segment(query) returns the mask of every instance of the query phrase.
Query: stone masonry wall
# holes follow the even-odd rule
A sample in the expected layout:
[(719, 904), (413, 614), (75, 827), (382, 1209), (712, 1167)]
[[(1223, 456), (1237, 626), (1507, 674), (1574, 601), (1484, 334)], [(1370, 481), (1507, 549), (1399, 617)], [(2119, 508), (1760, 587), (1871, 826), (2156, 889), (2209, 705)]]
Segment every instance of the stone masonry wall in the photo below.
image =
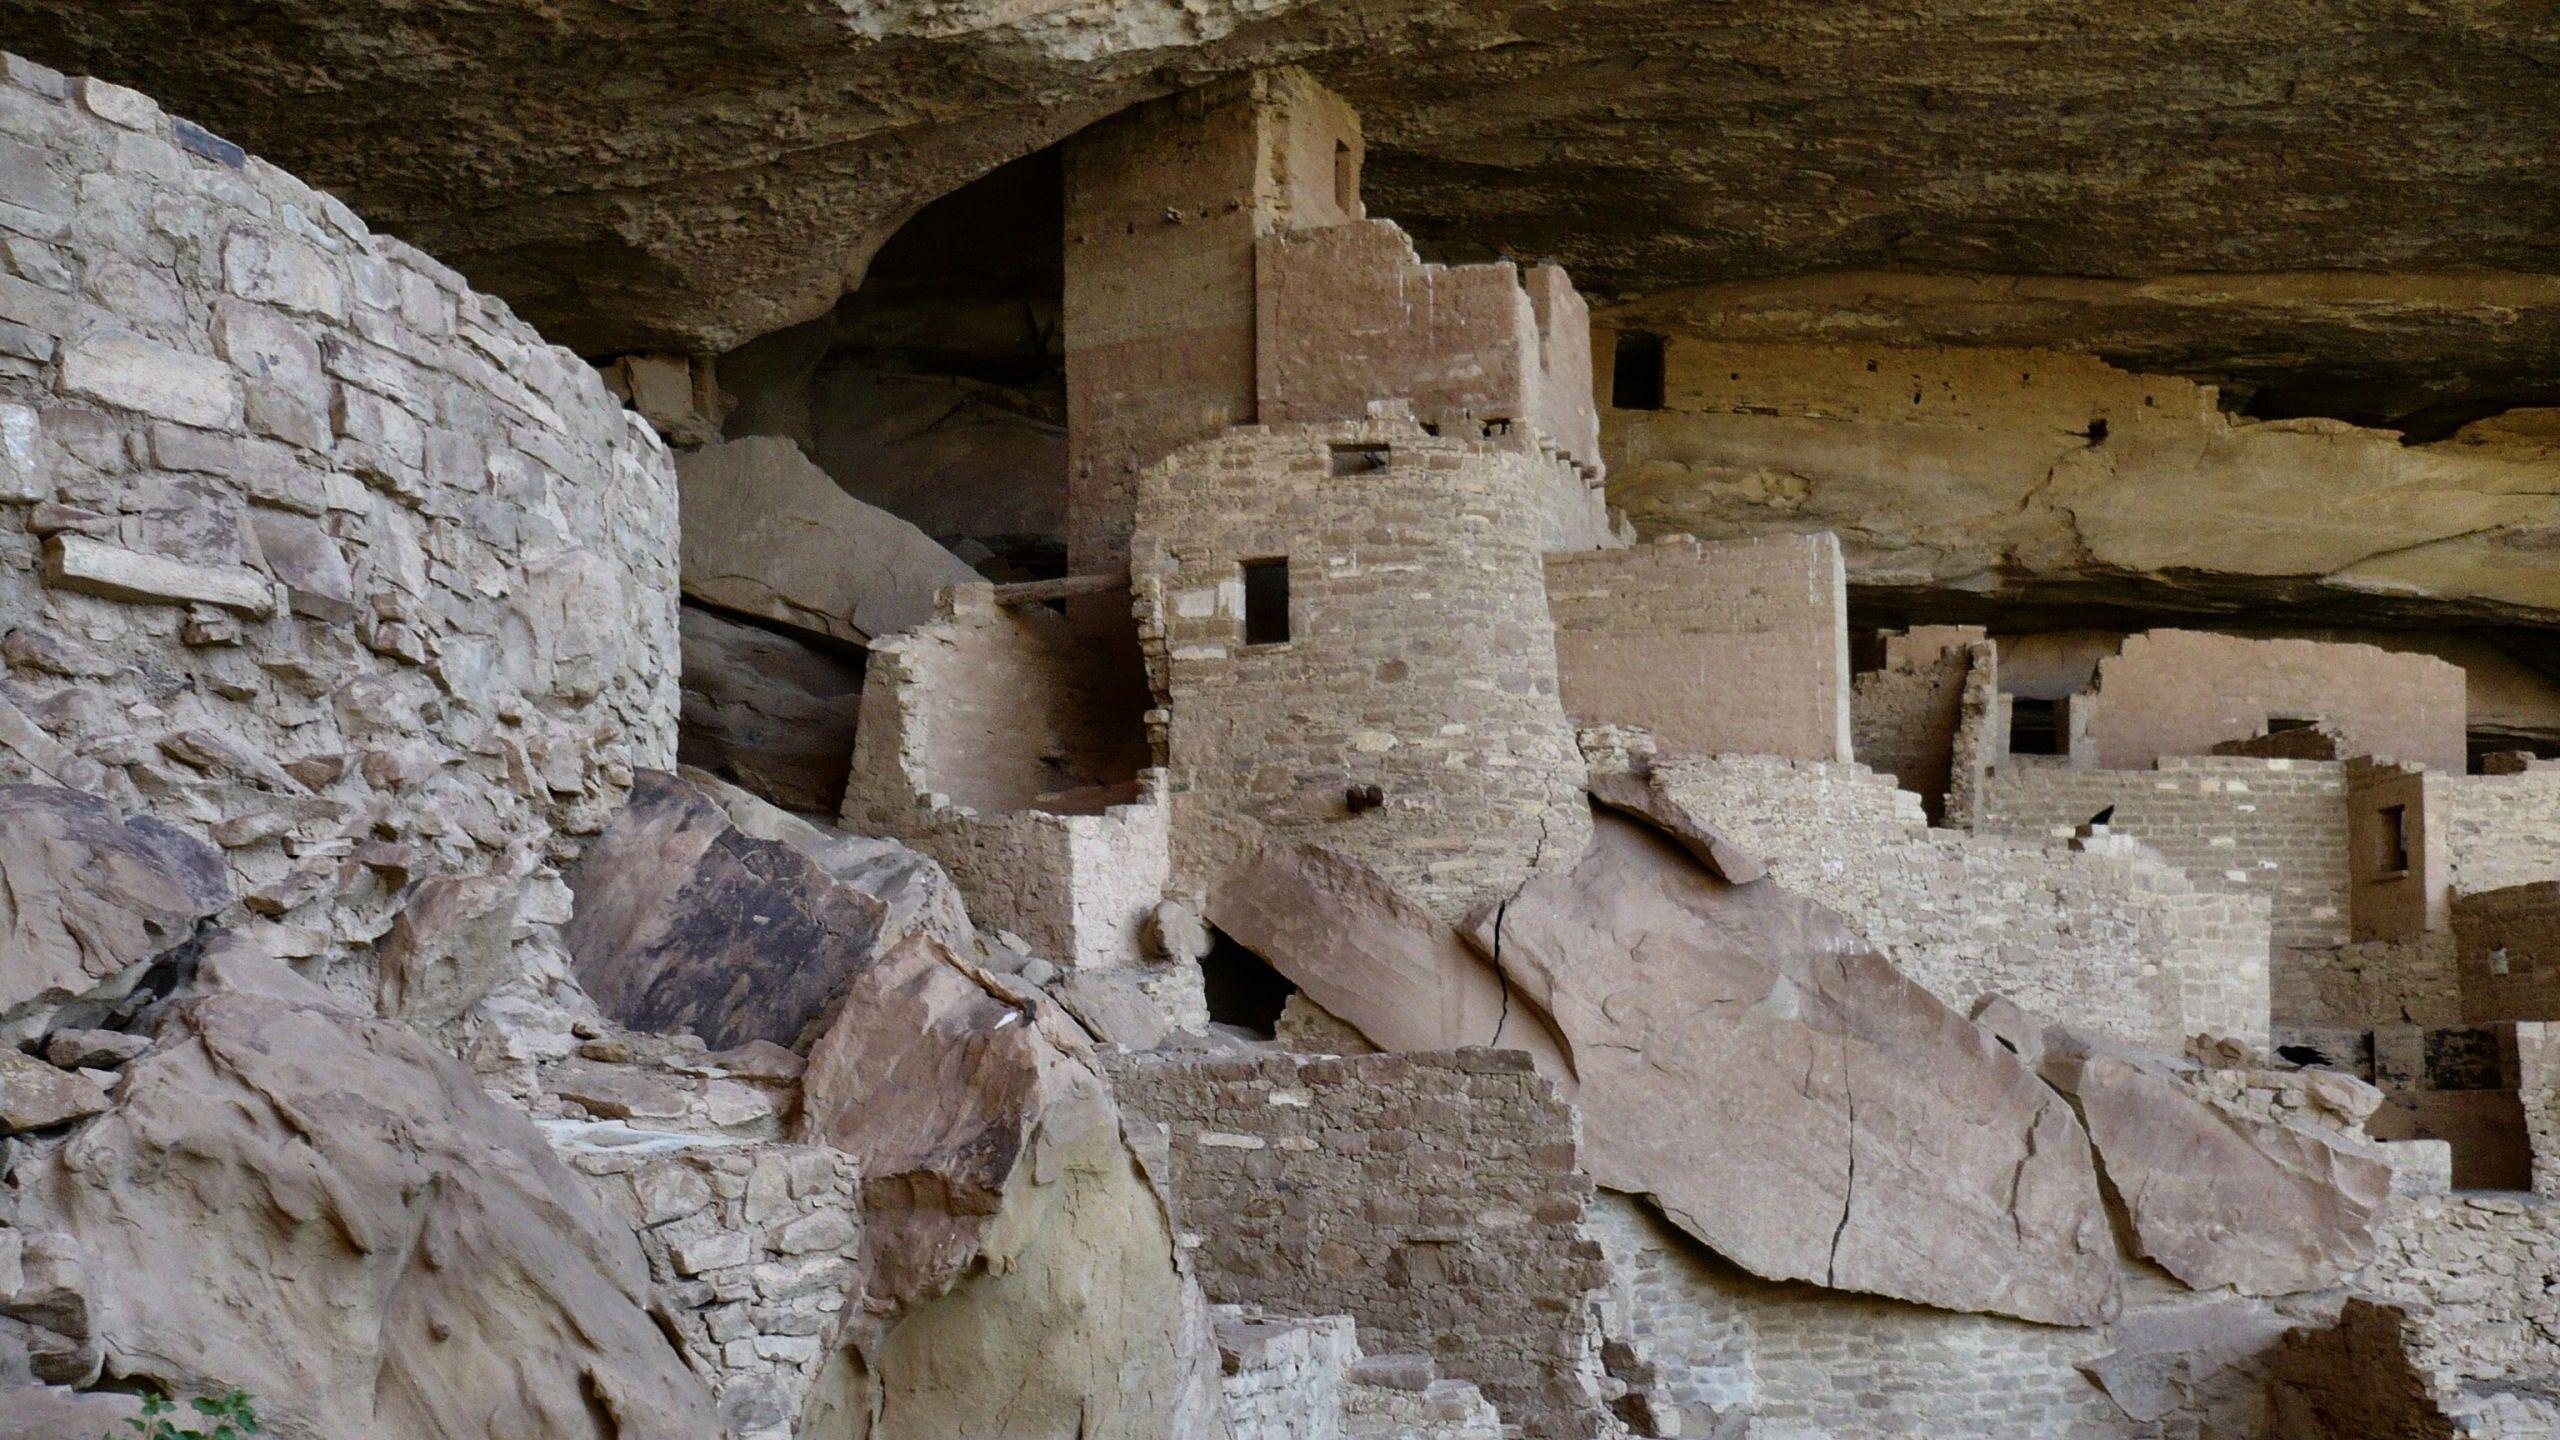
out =
[(2174, 629), (2133, 635), (2097, 669), (2098, 702), (2091, 728), (2098, 764), (2115, 769), (2141, 769), (2164, 757), (2204, 755), (2218, 742), (2265, 733), (2272, 717), (2325, 721), (2344, 736), (2344, 754), (2381, 757), (2459, 775), (2466, 768), (2466, 682), (2462, 669), (2434, 657), (2388, 651), (2373, 646), (2284, 639), (2266, 640)]
[(2461, 896), (2454, 905), (2452, 923), (2456, 942), (2462, 1019), (2472, 1021), (2525, 1020), (2560, 1020), (2560, 879)]
[(343, 206), (129, 91), (9, 60), (0, 100), (0, 659), (0, 780), (60, 783), (148, 812), (222, 847), (245, 905), (286, 958), (320, 962), (382, 935), (413, 880), (474, 871), (525, 877), (529, 924), (565, 920), (566, 895), (551, 870), (620, 803), (634, 768), (672, 763), (677, 706), (676, 485), (664, 446), (587, 367), (421, 253), (373, 233)]
[(1293, 1314), (1349, 1313), (1368, 1349), (1430, 1353), (1445, 1373), (1475, 1382), (1528, 1440), (1606, 1435), (1609, 1423), (1597, 1389), (1596, 1294), (1606, 1281), (1599, 1250), (1581, 1228), (1592, 1182), (1579, 1170), (1576, 1114), (1518, 1052), (1468, 1051), (1339, 1057), (1270, 1054), (1204, 1059), (1125, 1057), (1114, 1063), (1115, 1089), (1135, 1131), (1161, 1125), (1178, 1228), (1211, 1299)]
[(1566, 708), (1581, 725), (1624, 725), (1649, 730), (1667, 752), (1685, 754), (1756, 754), (1817, 761), (1848, 760), (1852, 754), (1845, 590), (1837, 540), (1824, 534), (1779, 537), (1709, 546), (1677, 534), (1633, 548), (1549, 557), (1546, 584)]
[[(1968, 690), (1978, 667), (1996, 664), (1996, 652), (1976, 630), (1944, 648), (1914, 647), (1912, 635), (1892, 636), (1886, 666), (1854, 676), (1850, 713), (1856, 761), (1895, 778), (1898, 787), (1918, 793), (1933, 824), (1947, 824), (1951, 798), (1963, 801), (1958, 810), (1968, 810), (1979, 779), (1969, 774), (1960, 786), (1957, 781), (1960, 742), (1968, 719)], [(1968, 771), (1980, 762), (1978, 744), (1962, 759)]]
[(2430, 775), (2426, 781), (2430, 807), (2446, 810), (2444, 838), (2448, 849), (2449, 884), (2458, 895), (2560, 878), (2560, 770), (2544, 769), (2501, 775)]
[[(1577, 855), (1590, 836), (1581, 759), (1559, 698), (1536, 522), (1540, 490), (1559, 479), (1545, 463), (1482, 443), (1429, 436), (1407, 423), (1242, 428), (1178, 451), (1142, 478), (1133, 582), (1174, 792), (1176, 886), (1202, 891), (1260, 826), (1351, 854), (1455, 919), (1518, 886), (1538, 856)], [(1243, 562), (1287, 561), (1287, 640), (1245, 644)], [(1349, 788), (1375, 784), (1384, 803), (1356, 812), (1345, 802)]]
[(1766, 864), (1779, 882), (1840, 912), (1907, 975), (1960, 1010), (1985, 993), (2002, 992), (2030, 1010), (2134, 1040), (2177, 1047), (2199, 1030), (2262, 1041), (2268, 1021), (2268, 926), (2265, 900), (2198, 885), (2142, 846), (2111, 835), (2075, 849), (2059, 842), (1981, 836), (1927, 827), (1917, 797), (1866, 768), (1725, 755), (1711, 760), (1657, 760), (1653, 770), (1674, 797)]
[(2275, 944), (2302, 949), (2332, 949), (2351, 940), (2347, 776), (2343, 763), (2219, 757), (2164, 759), (2156, 771), (2084, 770), (2036, 766), (2003, 766), (1991, 775), (1976, 825), (1982, 834), (2062, 838), (2111, 807), (2110, 831), (2139, 839), (2203, 884), (2267, 897), (2272, 905)]

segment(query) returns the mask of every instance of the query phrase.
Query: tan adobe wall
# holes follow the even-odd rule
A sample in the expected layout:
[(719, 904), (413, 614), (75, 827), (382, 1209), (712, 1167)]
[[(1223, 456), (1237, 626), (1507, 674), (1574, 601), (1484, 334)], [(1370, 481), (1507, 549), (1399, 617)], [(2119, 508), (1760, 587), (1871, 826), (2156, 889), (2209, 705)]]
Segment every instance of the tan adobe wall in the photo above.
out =
[(2467, 767), (2465, 678), (2460, 668), (2432, 657), (2387, 651), (2367, 645), (2244, 638), (2190, 630), (2157, 630), (2128, 637), (2118, 653), (2099, 662), (2096, 703), (2090, 731), (2100, 766), (2143, 770), (2162, 757), (2208, 755), (2217, 743), (2264, 734), (2271, 716), (2323, 721), (2341, 733), (2346, 754), (2382, 757), (2458, 775)]
[(2457, 946), (2462, 1019), (2473, 1021), (2560, 1021), (2560, 879), (2460, 896), (2452, 907), (2452, 924)]
[[(1163, 715), (1163, 751), (1175, 785), (1177, 886), (1201, 891), (1261, 826), (1337, 849), (1367, 863), (1454, 919), (1518, 885), (1537, 855), (1576, 855), (1590, 837), (1581, 761), (1558, 694), (1536, 520), (1555, 467), (1484, 443), (1427, 436), (1410, 423), (1243, 429), (1180, 450), (1143, 477), (1134, 576), (1148, 666)], [(1244, 644), (1242, 561), (1287, 558), (1290, 640), (1279, 644)], [(1356, 814), (1345, 803), (1349, 787), (1377, 785), (1384, 803)]]
[[(1256, 418), (1256, 242), (1276, 227), (1333, 225), (1361, 218), (1356, 179), (1365, 152), (1356, 113), (1300, 72), (1280, 69), (1150, 102), (1079, 133), (1065, 147), (1065, 285), (1063, 303), (1070, 461), (1068, 508), (1070, 568), (1077, 573), (1110, 573), (1125, 560), (1140, 470), (1182, 444)], [(1352, 205), (1345, 209), (1335, 193), (1337, 146), (1349, 164)]]
[(0, 286), (0, 781), (60, 784), (154, 816), (221, 847), (235, 893), (279, 925), (269, 936), (296, 961), (355, 955), (388, 927), (412, 880), (489, 871), (524, 879), (524, 922), (547, 933), (569, 904), (553, 869), (623, 801), (634, 769), (673, 763), (677, 694), (676, 485), (665, 447), (589, 368), (426, 255), (372, 232), (344, 206), (133, 93), (11, 60), (0, 88), (0, 170), (11, 275)]
[(2140, 840), (2204, 885), (2264, 896), (2271, 902), (2276, 945), (2300, 949), (2332, 949), (2351, 940), (2346, 768), (2343, 764), (2222, 757), (2164, 759), (2156, 771), (2088, 770), (2009, 765), (1992, 772), (1976, 824), (1983, 834), (2061, 839), (2112, 806), (2111, 832)]
[(1834, 908), (1912, 979), (1961, 1010), (1985, 993), (2002, 992), (2031, 1010), (2128, 1039), (2177, 1047), (2198, 1031), (2263, 1041), (2268, 1017), (2268, 924), (2265, 900), (2198, 885), (2145, 849), (2118, 838), (2078, 851), (2059, 844), (1928, 829), (1916, 797), (1862, 767), (1725, 756), (1708, 760), (1658, 759), (1654, 772), (1678, 800), (1766, 864), (1778, 882)]
[(1649, 730), (1666, 752), (1685, 754), (1755, 754), (1816, 761), (1848, 760), (1851, 747), (1845, 592), (1836, 539), (1824, 533), (1704, 546), (1689, 536), (1673, 536), (1628, 549), (1549, 557), (1547, 588), (1566, 709), (1583, 725), (1623, 725)]
[(1615, 1434), (1597, 1391), (1596, 1294), (1607, 1281), (1599, 1250), (1582, 1229), (1592, 1181), (1578, 1169), (1577, 1115), (1520, 1052), (1468, 1051), (1339, 1057), (1269, 1054), (1201, 1059), (1122, 1057), (1112, 1065), (1116, 1094), (1140, 1143), (1157, 1126), (1181, 1241), (1211, 1299), (1297, 1314), (1351, 1314), (1368, 1350), (1429, 1353), (1446, 1374), (1474, 1381), (1524, 1436), (1555, 1440)]
[(1499, 426), (1522, 443), (1544, 446), (1595, 479), (1600, 472), (1597, 422), (1590, 385), (1588, 309), (1560, 270), (1548, 265), (1523, 270), (1509, 262), (1452, 266), (1423, 263), (1403, 230), (1385, 219), (1265, 236), (1257, 252), (1259, 420), (1271, 424), (1355, 420), (1402, 402), (1417, 419), (1453, 435)]
[(2428, 776), (2419, 769), (2356, 758), (2347, 761), (2351, 932), (2354, 941), (2399, 940), (2444, 928), (2449, 921), (2449, 854), (2445, 838), (2450, 820), (2442, 806), (2430, 804)]
[(2332, 1026), (2358, 1030), (2390, 1019), (2431, 1026), (2456, 1024), (2462, 1018), (2453, 933), (2448, 930), (2417, 934), (2402, 939), (2356, 942), (2331, 951), (2287, 951), (2274, 969), (2271, 1013), (2285, 1026)]
[(2267, 759), (2342, 760), (2352, 758), (2353, 750), (2343, 731), (2325, 721), (2310, 725), (2220, 742), (2211, 747), (2209, 754)]
[(2429, 795), (2446, 811), (2445, 832), (2450, 887), (2458, 893), (2472, 893), (2560, 877), (2560, 770), (2537, 770), (2514, 774), (2429, 776)]
[(1170, 880), (1170, 812), (1150, 757), (1142, 715), (1145, 680), (1133, 654), (1121, 655), (1108, 636), (1075, 627), (1045, 607), (998, 605), (992, 586), (973, 583), (945, 592), (940, 619), (873, 644), (842, 817), (851, 829), (901, 839), (944, 865), (981, 923), (1014, 932), (1042, 955), (1069, 964), (1116, 965), (1141, 958), (1141, 927)]

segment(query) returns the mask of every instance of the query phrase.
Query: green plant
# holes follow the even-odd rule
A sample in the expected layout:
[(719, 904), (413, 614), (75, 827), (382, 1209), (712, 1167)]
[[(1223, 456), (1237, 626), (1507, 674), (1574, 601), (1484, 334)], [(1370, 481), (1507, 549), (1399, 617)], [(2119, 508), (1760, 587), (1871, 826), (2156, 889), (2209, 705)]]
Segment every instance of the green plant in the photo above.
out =
[[(125, 1425), (141, 1440), (237, 1440), (265, 1434), (253, 1407), (252, 1397), (243, 1391), (234, 1389), (217, 1398), (196, 1398), (188, 1403), (203, 1423), (210, 1423), (211, 1429), (181, 1428), (170, 1417), (179, 1407), (165, 1396), (154, 1394), (144, 1398), (141, 1417), (126, 1420)], [(101, 1440), (122, 1440), (109, 1435)]]

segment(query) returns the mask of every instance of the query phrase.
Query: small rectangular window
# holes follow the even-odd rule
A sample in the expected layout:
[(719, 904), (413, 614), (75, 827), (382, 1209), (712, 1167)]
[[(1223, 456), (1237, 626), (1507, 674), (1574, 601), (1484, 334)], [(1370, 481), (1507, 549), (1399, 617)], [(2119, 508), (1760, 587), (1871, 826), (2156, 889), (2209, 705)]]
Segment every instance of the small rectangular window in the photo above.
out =
[(2290, 733), (2315, 728), (2319, 722), (2310, 718), (2278, 716), (2269, 716), (2266, 723), (2266, 733), (2270, 735)]
[(1337, 207), (1345, 216), (1356, 214), (1358, 188), (1355, 161), (1350, 147), (1346, 141), (1337, 140), (1334, 150), (1334, 188)]
[(1347, 476), (1387, 471), (1391, 464), (1391, 447), (1384, 444), (1338, 443), (1330, 446), (1330, 470), (1334, 476)]
[(2379, 810), (2376, 855), (2379, 873), (2387, 875), (2405, 874), (2411, 867), (2406, 807), (2402, 805), (2385, 806)]
[(2062, 755), (2059, 704), (2056, 700), (2011, 697), (2009, 753), (2020, 755)]
[(1663, 409), (1665, 397), (1664, 341), (1660, 336), (1636, 332), (1620, 332), (1616, 338), (1611, 403), (1617, 409), (1653, 411)]
[(1244, 638), (1247, 645), (1285, 644), (1290, 638), (1290, 593), (1288, 563), (1284, 558), (1246, 561), (1242, 566), (1245, 614)]

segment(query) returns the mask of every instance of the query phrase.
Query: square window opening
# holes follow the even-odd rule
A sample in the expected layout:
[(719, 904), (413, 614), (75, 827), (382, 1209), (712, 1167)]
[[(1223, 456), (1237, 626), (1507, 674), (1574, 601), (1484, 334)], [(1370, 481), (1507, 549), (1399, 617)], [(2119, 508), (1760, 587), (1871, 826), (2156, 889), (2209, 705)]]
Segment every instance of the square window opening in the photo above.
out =
[(1289, 562), (1283, 558), (1247, 560), (1242, 566), (1245, 616), (1244, 638), (1246, 645), (1264, 645), (1285, 643), (1291, 639)]
[(2386, 875), (2405, 874), (2412, 867), (2405, 805), (2384, 806), (2379, 810), (2376, 840), (2376, 862), (2380, 873)]
[(1664, 342), (1661, 336), (1637, 332), (1621, 332), (1616, 339), (1610, 404), (1617, 409), (1655, 411), (1664, 408), (1665, 392)]
[(2011, 698), (2009, 753), (2017, 755), (2062, 755), (2059, 701), (2021, 697)]
[(1389, 445), (1349, 443), (1330, 445), (1330, 468), (1334, 477), (1383, 472), (1390, 468), (1392, 456)]

